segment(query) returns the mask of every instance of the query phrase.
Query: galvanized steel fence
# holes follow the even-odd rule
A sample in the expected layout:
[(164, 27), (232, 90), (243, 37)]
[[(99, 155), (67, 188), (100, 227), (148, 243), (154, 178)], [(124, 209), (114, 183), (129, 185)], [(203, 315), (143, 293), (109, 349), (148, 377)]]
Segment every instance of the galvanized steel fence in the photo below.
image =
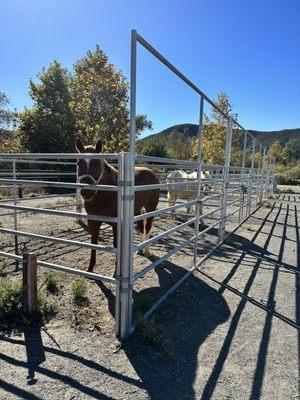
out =
[[(39, 266), (77, 275), (90, 279), (115, 284), (115, 329), (117, 337), (124, 338), (131, 334), (135, 327), (132, 315), (133, 287), (141, 278), (175, 254), (187, 248), (192, 248), (191, 263), (185, 274), (154, 303), (144, 316), (146, 318), (216, 250), (224, 241), (228, 235), (245, 221), (264, 199), (273, 192), (274, 178), (274, 161), (260, 143), (236, 121), (226, 114), (195, 85), (190, 81), (135, 31), (132, 31), (131, 42), (130, 131), (130, 152), (119, 154), (0, 154), (0, 197), (4, 190), (12, 192), (10, 197), (0, 199), (0, 209), (10, 212), (13, 218), (13, 229), (0, 225), (0, 234), (13, 236), (15, 241), (15, 251), (8, 253), (2, 245), (0, 256), (11, 258), (18, 264), (22, 259), (19, 247), (19, 238), (24, 237), (30, 240), (63, 244), (83, 248), (93, 249), (113, 254), (116, 259), (116, 277), (87, 272), (74, 267), (51, 263), (38, 258), (37, 262)], [(137, 42), (145, 48), (199, 95), (200, 102), (199, 107), (198, 150), (197, 157), (195, 161), (161, 158), (136, 154), (136, 92)], [(50, 235), (44, 235), (18, 229), (18, 213), (37, 213), (75, 219), (80, 222), (84, 219), (102, 221), (106, 223), (116, 223), (118, 231), (117, 248), (57, 237)], [(227, 120), (225, 158), (223, 165), (202, 164), (203, 120), (205, 102), (214, 108)], [(114, 164), (118, 171), (117, 185), (91, 185), (78, 183), (76, 167), (76, 160), (83, 159), (106, 159)], [(31, 196), (20, 196), (20, 188), (51, 188), (73, 190), (66, 194), (53, 194), (52, 196), (74, 196), (74, 211), (68, 211), (23, 205), (22, 202), (32, 200)], [(83, 187), (95, 191), (113, 191), (117, 193), (118, 201), (118, 216), (112, 217), (86, 214), (82, 210), (80, 191)], [(165, 217), (175, 212), (181, 212), (187, 207), (194, 207), (193, 214), (186, 214), (184, 222), (168, 220), (170, 227), (140, 243), (136, 243), (134, 228), (135, 223), (147, 217)], [(146, 247), (170, 238), (182, 230), (191, 227), (189, 235), (177, 245), (166, 251), (163, 255), (136, 272), (133, 272), (135, 254)], [(158, 210), (134, 216), (134, 196), (137, 191), (160, 189), (161, 195)], [(135, 185), (134, 178), (136, 164), (147, 166), (156, 172), (160, 179), (160, 183), (155, 185)], [(232, 135), (234, 126), (243, 137), (241, 166), (231, 166)], [(171, 205), (166, 206), (165, 193), (170, 190), (181, 190), (192, 194), (187, 201), (178, 201)], [(168, 182), (167, 176), (169, 172), (178, 169), (197, 173), (197, 179)], [(214, 229), (218, 231), (217, 241), (205, 255), (199, 255), (203, 237)], [(246, 167), (246, 156), (250, 149), (251, 165)], [(202, 171), (210, 171), (211, 177), (202, 179)], [(199, 228), (202, 220), (209, 222), (204, 230)], [(203, 190), (204, 183), (211, 188), (209, 192)], [(41, 194), (35, 200), (50, 196)], [(46, 169), (35, 169), (41, 165)], [(258, 161), (254, 160), (258, 153)]]

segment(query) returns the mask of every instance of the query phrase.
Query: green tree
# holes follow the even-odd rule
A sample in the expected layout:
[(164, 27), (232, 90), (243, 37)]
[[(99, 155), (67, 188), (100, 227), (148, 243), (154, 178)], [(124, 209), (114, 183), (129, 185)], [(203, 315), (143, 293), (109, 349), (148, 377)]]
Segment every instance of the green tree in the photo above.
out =
[[(217, 96), (217, 97), (214, 101), (214, 102), (218, 107), (224, 113), (230, 116), (234, 119), (237, 119), (238, 115), (237, 114), (232, 112), (233, 111), (233, 107), (231, 103), (228, 95), (224, 92), (220, 92)], [(213, 107), (211, 107), (211, 117), (206, 116), (206, 124), (209, 124), (218, 125), (226, 127), (227, 125), (227, 120), (218, 110)]]
[(193, 157), (194, 139), (189, 137), (188, 138), (187, 132), (184, 132), (184, 134), (180, 133), (176, 131), (172, 131), (168, 142), (168, 152), (171, 158), (180, 159), (191, 160)]
[(297, 138), (290, 140), (285, 146), (282, 153), (282, 157), (285, 164), (296, 162), (299, 160), (300, 160), (300, 138)]
[(165, 144), (161, 141), (160, 141), (152, 140), (154, 141), (144, 143), (140, 142), (137, 143), (137, 151), (139, 154), (152, 156), (159, 157), (167, 157), (169, 156), (168, 151)]
[(20, 126), (19, 127), (22, 137), (22, 141), (25, 148), (33, 152), (62, 152), (73, 151), (75, 138), (75, 121), (73, 113), (70, 107), (71, 98), (69, 88), (69, 83), (70, 77), (67, 69), (63, 68), (59, 62), (55, 61), (46, 69), (43, 69), (38, 76), (39, 81), (37, 84), (30, 79), (30, 95), (34, 103), (32, 109), (26, 108), (24, 112), (19, 113)]
[[(211, 109), (211, 116), (205, 115), (204, 120), (203, 132), (202, 157), (203, 162), (214, 164), (223, 164), (225, 157), (226, 133), (227, 119), (222, 116), (213, 106)], [(240, 130), (234, 128), (233, 132), (231, 154), (231, 164), (241, 164), (242, 153), (240, 143)], [(224, 92), (220, 92), (214, 102), (224, 113), (237, 120), (237, 114), (232, 112), (232, 107), (228, 95)], [(197, 158), (198, 148), (198, 139), (194, 140), (193, 158)]]
[[(71, 107), (76, 119), (76, 131), (82, 138), (85, 143), (95, 143), (101, 137), (104, 147), (104, 151), (114, 152), (123, 151), (128, 147), (129, 132), (128, 83), (120, 70), (116, 70), (114, 66), (108, 62), (108, 58), (98, 45), (94, 51), (87, 51), (86, 55), (75, 63), (74, 68), (75, 73), (72, 78), (71, 85), (71, 94), (72, 96)], [(145, 115), (138, 115), (136, 124), (138, 134), (144, 129), (153, 127)]]
[(9, 100), (5, 93), (0, 91), (0, 128), (8, 127), (13, 121), (14, 123), (14, 113), (8, 109), (9, 101)]
[(268, 153), (274, 157), (276, 162), (278, 162), (282, 161), (283, 153), (283, 148), (280, 143), (279, 141), (275, 141), (269, 148)]

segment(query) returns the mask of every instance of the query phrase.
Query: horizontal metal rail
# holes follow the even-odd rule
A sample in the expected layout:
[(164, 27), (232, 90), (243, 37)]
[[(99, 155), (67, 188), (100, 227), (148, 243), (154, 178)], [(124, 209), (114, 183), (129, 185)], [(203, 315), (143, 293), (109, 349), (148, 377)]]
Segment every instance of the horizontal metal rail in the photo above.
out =
[(68, 245), (76, 247), (80, 247), (92, 249), (106, 251), (104, 252), (114, 253), (114, 254), (118, 253), (118, 249), (113, 248), (111, 247), (107, 247), (99, 245), (82, 242), (72, 240), (57, 238), (54, 237), (31, 233), (18, 230), (8, 229), (0, 227), (0, 232), (10, 234), (17, 236), (21, 236), (44, 241), (49, 241), (55, 243), (59, 243)]
[[(76, 173), (74, 172), (68, 172), (64, 173), (56, 172), (50, 171), (52, 172), (16, 172), (16, 176), (35, 176), (33, 177), (40, 176), (45, 176), (49, 177), (56, 176), (54, 177), (61, 176), (76, 176)], [(8, 173), (9, 172), (0, 172), (0, 176), (12, 176), (13, 174), (12, 172)]]
[[(116, 280), (115, 278), (102, 275), (85, 271), (80, 270), (73, 268), (67, 267), (60, 265), (43, 261), (38, 259), (37, 262), (40, 266), (56, 270), (61, 272), (73, 274), (80, 276), (82, 276), (88, 279), (96, 281), (103, 281), (116, 284)], [(0, 252), (0, 256), (20, 261), (24, 260), (23, 259), (23, 257), (18, 255), (1, 251)]]
[(47, 262), (40, 260), (38, 260), (38, 265), (40, 265), (44, 267), (56, 270), (61, 272), (73, 274), (80, 276), (82, 276), (88, 279), (96, 281), (102, 281), (116, 284), (116, 279), (112, 277), (107, 276), (89, 272), (80, 270), (73, 268), (67, 267), (60, 265)]
[(117, 217), (110, 217), (98, 215), (81, 213), (68, 211), (60, 211), (44, 208), (39, 207), (19, 206), (3, 204), (1, 202), (0, 207), (0, 209), (3, 208), (15, 210), (19, 210), (24, 211), (36, 213), (42, 213), (51, 215), (55, 215), (65, 217), (77, 218), (77, 217), (90, 219), (91, 220), (96, 220), (106, 222), (110, 222), (117, 223)]
[(173, 255), (185, 248), (190, 244), (194, 243), (195, 236), (192, 236), (192, 237), (186, 240), (181, 244), (175, 247), (171, 250), (169, 251), (161, 257), (144, 268), (140, 271), (134, 274), (131, 281), (132, 285), (134, 283), (148, 272), (152, 270), (164, 261), (171, 257)]
[[(68, 194), (63, 193), (61, 194), (54, 195), (32, 196), (26, 196), (17, 199), (18, 202), (25, 201), (31, 201), (45, 199), (50, 199), (64, 197), (71, 197), (76, 196), (76, 193), (66, 193)], [(14, 200), (14, 198), (2, 198), (4, 199), (0, 199), (0, 203), (9, 202), (13, 202)]]
[(192, 219), (185, 222), (172, 228), (153, 237), (141, 243), (134, 246), (134, 251), (136, 251), (140, 250), (149, 245), (152, 243), (154, 243), (171, 234), (182, 229), (187, 226), (195, 222), (196, 218), (192, 218)]
[(142, 160), (154, 162), (156, 161), (162, 163), (170, 164), (171, 163), (179, 165), (185, 165), (197, 167), (197, 163), (196, 161), (182, 160), (166, 158), (156, 157), (152, 156), (138, 155), (137, 153), (136, 158), (136, 160)]
[(45, 159), (59, 159), (57, 160), (66, 159), (78, 159), (76, 160), (83, 159), (119, 159), (120, 155), (121, 154), (109, 153), (53, 153), (0, 153), (0, 160), (5, 160), (10, 159), (14, 161), (18, 161), (18, 159), (30, 159), (34, 160)]
[(38, 185), (39, 186), (51, 187), (62, 188), (72, 188), (70, 189), (79, 188), (83, 189), (85, 188), (89, 190), (97, 191), (101, 190), (102, 191), (117, 191), (119, 190), (119, 186), (109, 185), (96, 185), (80, 183), (70, 183), (50, 181), (36, 181), (30, 180), (10, 179), (6, 179), (0, 178), (0, 182), (7, 183), (11, 183), (12, 185), (17, 184), (21, 184), (25, 185), (28, 184), (32, 186)]
[[(17, 158), (16, 159), (10, 158), (5, 158), (3, 161), (3, 158), (0, 158), (0, 163), (10, 162), (14, 162), (17, 164), (40, 164), (47, 165), (45, 164), (56, 165), (61, 165), (65, 166), (68, 165), (72, 166), (76, 166), (76, 162), (68, 162), (56, 161), (52, 161), (42, 160), (44, 161), (35, 160), (29, 159), (31, 160), (25, 160)], [(10, 154), (10, 156), (15, 156), (15, 154)]]
[(194, 205), (197, 203), (197, 199), (185, 202), (182, 202), (173, 206), (168, 207), (160, 209), (150, 212), (145, 213), (140, 215), (134, 216), (134, 222), (135, 222), (157, 215), (163, 214), (173, 210)]
[(134, 191), (136, 192), (141, 191), (145, 191), (158, 189), (163, 190), (163, 189), (167, 190), (172, 189), (176, 189), (178, 186), (179, 188), (182, 186), (188, 186), (195, 185), (195, 182), (193, 181), (184, 181), (182, 182), (178, 182), (162, 184), (154, 184), (142, 185), (134, 186)]

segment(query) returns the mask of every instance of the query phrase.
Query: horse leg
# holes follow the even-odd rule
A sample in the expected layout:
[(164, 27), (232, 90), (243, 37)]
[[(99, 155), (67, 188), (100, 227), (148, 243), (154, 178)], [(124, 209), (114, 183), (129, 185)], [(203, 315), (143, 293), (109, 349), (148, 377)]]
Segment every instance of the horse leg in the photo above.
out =
[[(154, 217), (148, 217), (150, 218), (146, 218), (144, 226), (144, 241), (148, 240), (150, 235), (150, 231), (152, 226), (152, 222)], [(150, 255), (149, 245), (147, 245), (144, 249), (144, 255), (145, 257), (149, 257)]]
[[(190, 214), (192, 209), (192, 207), (193, 206), (190, 205), (186, 206), (186, 210), (187, 214)], [(187, 201), (188, 201), (192, 200), (188, 198)]]
[[(176, 192), (174, 191), (170, 191), (172, 192), (168, 192), (168, 206), (170, 207), (174, 205), (175, 205), (175, 203), (177, 199)], [(175, 220), (176, 218), (176, 212), (174, 208), (171, 212), (172, 214), (172, 219)]]
[[(91, 235), (91, 243), (94, 244), (98, 244), (99, 234), (101, 223), (88, 220), (88, 224)], [(93, 249), (91, 250), (91, 254), (89, 266), (87, 270), (89, 272), (93, 272), (93, 269), (96, 263), (96, 251), (97, 250)]]
[[(137, 224), (140, 235), (140, 241), (143, 242), (144, 240), (144, 220), (141, 220), (137, 221)], [(139, 250), (138, 250), (137, 254), (139, 255), (143, 255), (143, 249)]]

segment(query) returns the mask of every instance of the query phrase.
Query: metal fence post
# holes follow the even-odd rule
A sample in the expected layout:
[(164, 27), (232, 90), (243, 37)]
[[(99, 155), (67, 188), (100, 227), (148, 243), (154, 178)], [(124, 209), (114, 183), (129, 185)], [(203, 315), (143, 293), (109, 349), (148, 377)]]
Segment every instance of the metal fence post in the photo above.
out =
[(262, 156), (262, 147), (260, 143), (259, 145), (259, 155), (258, 160), (257, 177), (256, 196), (256, 205), (257, 205), (261, 204), (262, 200), (261, 199), (261, 174), (262, 166), (261, 168)]
[[(275, 184), (275, 159), (276, 158), (272, 157), (271, 168), (271, 192), (272, 196), (274, 194)], [(276, 190), (277, 188), (277, 183), (276, 185)]]
[(271, 194), (271, 157), (269, 153), (268, 156), (268, 163), (267, 180), (267, 186), (268, 196), (272, 195)]
[(123, 204), (122, 200), (123, 192), (123, 187), (120, 183), (124, 180), (124, 155), (120, 153), (118, 160), (118, 180), (117, 185), (118, 183), (117, 204), (117, 244), (118, 252), (116, 256), (116, 286), (115, 309), (115, 333), (117, 337), (120, 336), (120, 311), (121, 305), (120, 307), (121, 301), (120, 292), (121, 288), (120, 284), (121, 268), (121, 248), (122, 232), (123, 210)]
[(37, 258), (36, 254), (28, 253), (26, 249), (23, 253), (23, 305), (24, 313), (30, 316), (34, 314), (37, 310)]
[(223, 174), (222, 201), (222, 205), (221, 212), (219, 229), (218, 233), (219, 241), (221, 241), (224, 239), (225, 231), (226, 219), (227, 199), (227, 195), (229, 184), (229, 172), (231, 153), (232, 131), (232, 121), (230, 118), (227, 123), (226, 137), (225, 156), (225, 162), (223, 170)]
[(132, 275), (133, 257), (134, 223), (133, 224), (134, 212), (134, 184), (136, 128), (136, 82), (137, 60), (137, 30), (131, 30), (131, 54), (130, 77), (130, 142), (129, 144), (130, 152), (122, 154), (122, 178), (123, 184), (122, 199), (121, 234), (120, 253), (120, 307), (119, 311), (120, 317), (119, 326), (120, 338), (124, 339), (130, 334), (132, 325), (132, 284), (131, 279)]
[(263, 150), (262, 167), (262, 183), (260, 199), (260, 202), (261, 204), (265, 196), (266, 184), (266, 171), (265, 167), (266, 157), (266, 147), (264, 146)]
[(203, 212), (203, 208), (201, 194), (201, 183), (202, 161), (202, 152), (203, 122), (204, 100), (202, 95), (200, 101), (199, 127), (198, 130), (198, 142), (197, 165), (197, 179), (196, 198), (195, 215), (196, 219), (195, 222), (195, 226), (194, 233), (195, 231), (194, 252), (194, 268), (196, 268), (197, 262), (197, 249), (199, 229), (200, 216)]
[(238, 220), (239, 222), (240, 223), (244, 214), (244, 206), (245, 188), (246, 186), (244, 181), (245, 175), (246, 156), (247, 140), (247, 131), (244, 131), (243, 151), (242, 156), (242, 166), (241, 183), (240, 202), (240, 207)]
[(131, 59), (130, 82), (130, 152), (133, 153), (135, 152), (136, 132), (136, 82), (137, 60), (137, 31), (132, 29), (131, 34)]
[[(14, 202), (13, 200), (14, 206), (17, 206), (17, 197), (18, 195), (17, 190), (17, 186), (15, 181), (17, 178), (16, 166), (16, 162), (17, 161), (13, 160), (13, 177), (14, 181), (13, 186), (13, 196)], [(14, 236), (15, 250), (15, 254), (18, 255), (19, 253), (18, 236), (16, 235)], [(14, 210), (14, 230), (18, 230), (17, 211), (16, 207)], [(19, 263), (17, 259), (15, 262), (16, 270), (20, 269), (19, 268)]]
[[(82, 189), (78, 188), (76, 190), (76, 212), (78, 213), (82, 213), (82, 209), (81, 194), (81, 190)], [(78, 166), (76, 166), (76, 182), (78, 185), (79, 181)], [(77, 222), (81, 222), (82, 221), (80, 217), (78, 215), (77, 217)]]
[(132, 323), (132, 284), (131, 279), (132, 275), (133, 255), (134, 223), (133, 225), (134, 207), (134, 178), (133, 174), (134, 170), (134, 158), (132, 153), (123, 153), (123, 187), (122, 204), (121, 239), (120, 291), (120, 336), (122, 340), (130, 334)]
[(255, 152), (256, 142), (255, 138), (253, 138), (252, 143), (252, 153), (251, 162), (250, 177), (250, 181), (248, 193), (248, 208), (247, 213), (249, 216), (251, 212), (252, 202), (252, 196), (253, 180), (254, 174), (255, 156)]

